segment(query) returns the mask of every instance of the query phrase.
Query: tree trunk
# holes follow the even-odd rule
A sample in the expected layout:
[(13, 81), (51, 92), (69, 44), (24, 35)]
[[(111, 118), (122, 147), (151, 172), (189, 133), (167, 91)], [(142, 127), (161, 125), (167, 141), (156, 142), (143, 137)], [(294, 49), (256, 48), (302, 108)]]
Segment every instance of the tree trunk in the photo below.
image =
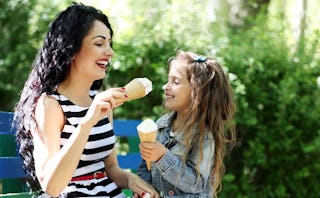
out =
[(300, 21), (300, 25), (298, 41), (296, 53), (298, 56), (298, 54), (303, 56), (304, 55), (305, 43), (305, 38), (306, 20), (307, 6), (307, 2), (306, 0), (302, 0), (302, 8)]

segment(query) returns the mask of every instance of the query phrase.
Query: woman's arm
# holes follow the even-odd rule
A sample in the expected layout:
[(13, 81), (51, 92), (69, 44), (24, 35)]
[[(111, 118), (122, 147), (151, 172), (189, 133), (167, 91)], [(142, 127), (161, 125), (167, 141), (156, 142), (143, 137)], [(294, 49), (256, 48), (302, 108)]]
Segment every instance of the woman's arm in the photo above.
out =
[(152, 184), (152, 178), (151, 171), (148, 171), (147, 168), (146, 162), (145, 160), (141, 160), (141, 163), (138, 168), (137, 173), (142, 179), (150, 184)]
[(79, 161), (81, 154), (86, 143), (92, 126), (93, 125), (87, 122), (80, 123), (68, 140), (68, 141), (60, 150), (60, 136), (65, 122), (65, 118), (59, 103), (53, 98), (43, 94), (38, 100), (35, 112), (35, 117), (37, 124), (37, 131), (33, 133), (34, 147), (33, 157), (34, 155), (36, 173), (41, 186), (44, 191), (50, 195), (55, 197), (58, 196), (65, 187), (70, 181)]
[[(104, 160), (105, 166), (105, 170), (109, 178), (113, 181), (121, 188), (127, 188), (131, 189), (134, 193), (136, 193), (140, 195), (145, 192), (149, 192), (151, 196), (152, 197), (157, 198), (159, 197), (156, 191), (142, 179), (136, 175), (132, 173), (122, 170), (119, 166), (116, 154), (116, 150), (115, 148), (109, 156)], [(113, 126), (113, 115), (111, 111), (108, 115), (109, 120), (112, 126)]]
[(154, 198), (158, 198), (159, 196), (157, 192), (153, 189), (153, 187), (148, 184), (142, 179), (138, 176), (132, 173), (124, 171), (119, 167), (116, 155), (116, 150), (114, 149), (110, 155), (105, 159), (105, 169), (108, 177), (113, 181), (121, 188), (127, 188), (131, 189), (134, 193), (141, 195), (146, 192), (150, 193), (151, 197)]
[(120, 88), (112, 88), (96, 95), (85, 116), (84, 117), (72, 133), (62, 148), (60, 148), (60, 136), (64, 126), (65, 118), (64, 114), (57, 100), (45, 94), (40, 97), (37, 103), (35, 111), (35, 117), (37, 125), (37, 130), (33, 132), (34, 150), (33, 154), (35, 163), (36, 174), (40, 183), (42, 190), (50, 195), (55, 197), (60, 194), (70, 181), (75, 170), (79, 162), (82, 153), (89, 136), (90, 131), (95, 124), (106, 116), (114, 108), (123, 104), (123, 99), (116, 103), (115, 98), (125, 99), (124, 90)]

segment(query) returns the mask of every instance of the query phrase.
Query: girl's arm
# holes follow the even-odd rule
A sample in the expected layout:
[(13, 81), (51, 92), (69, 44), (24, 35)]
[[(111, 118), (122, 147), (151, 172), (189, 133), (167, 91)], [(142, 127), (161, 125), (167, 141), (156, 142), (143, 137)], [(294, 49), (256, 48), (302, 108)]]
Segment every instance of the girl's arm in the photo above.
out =
[(155, 162), (153, 165), (161, 172), (161, 176), (170, 183), (178, 188), (182, 191), (188, 193), (198, 193), (206, 189), (207, 182), (210, 176), (210, 173), (213, 166), (214, 142), (212, 138), (207, 138), (204, 143), (202, 152), (203, 158), (199, 164), (198, 168), (199, 172), (199, 177), (197, 176), (196, 171), (197, 162), (200, 156), (200, 151), (194, 149), (190, 158), (187, 163), (183, 163), (182, 158), (179, 154), (175, 155), (172, 151), (167, 149), (162, 156), (161, 154), (165, 148), (161, 143), (144, 143), (140, 144), (140, 150), (144, 159), (147, 159)]

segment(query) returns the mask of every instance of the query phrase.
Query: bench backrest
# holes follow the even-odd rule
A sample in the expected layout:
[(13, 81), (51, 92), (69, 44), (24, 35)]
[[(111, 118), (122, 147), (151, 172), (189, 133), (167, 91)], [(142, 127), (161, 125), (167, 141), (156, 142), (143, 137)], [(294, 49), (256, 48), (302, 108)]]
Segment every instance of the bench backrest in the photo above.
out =
[[(0, 180), (2, 180), (2, 193), (13, 192), (21, 192), (21, 189), (13, 189), (5, 190), (11, 188), (16, 188), (10, 180), (8, 188), (5, 187), (6, 181), (15, 178), (25, 178), (25, 174), (22, 168), (22, 163), (21, 159), (17, 156), (17, 149), (15, 139), (15, 130), (12, 126), (13, 112), (4, 112), (0, 111)], [(115, 119), (114, 122), (114, 131), (117, 137), (128, 143), (129, 148), (129, 152), (117, 156), (119, 163), (120, 167), (126, 169), (136, 170), (141, 161), (141, 159), (138, 148), (139, 141), (137, 132), (135, 127), (142, 121), (138, 120), (119, 120)], [(20, 187), (21, 180), (19, 184)]]

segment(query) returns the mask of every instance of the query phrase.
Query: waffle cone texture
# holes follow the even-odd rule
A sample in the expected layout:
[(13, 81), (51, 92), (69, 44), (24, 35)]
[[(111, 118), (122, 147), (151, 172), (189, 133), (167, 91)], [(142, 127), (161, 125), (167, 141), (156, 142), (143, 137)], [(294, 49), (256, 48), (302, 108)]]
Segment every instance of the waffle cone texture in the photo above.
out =
[(131, 81), (126, 85), (125, 86), (125, 90), (127, 97), (128, 95), (128, 100), (132, 100), (144, 97), (146, 95), (145, 88), (142, 82), (137, 79), (134, 79)]
[[(156, 141), (157, 133), (157, 131), (147, 132), (149, 133), (143, 132), (139, 132), (138, 130), (138, 135), (141, 142), (150, 142), (152, 143)], [(151, 161), (146, 161), (148, 171), (152, 170), (151, 169)]]

